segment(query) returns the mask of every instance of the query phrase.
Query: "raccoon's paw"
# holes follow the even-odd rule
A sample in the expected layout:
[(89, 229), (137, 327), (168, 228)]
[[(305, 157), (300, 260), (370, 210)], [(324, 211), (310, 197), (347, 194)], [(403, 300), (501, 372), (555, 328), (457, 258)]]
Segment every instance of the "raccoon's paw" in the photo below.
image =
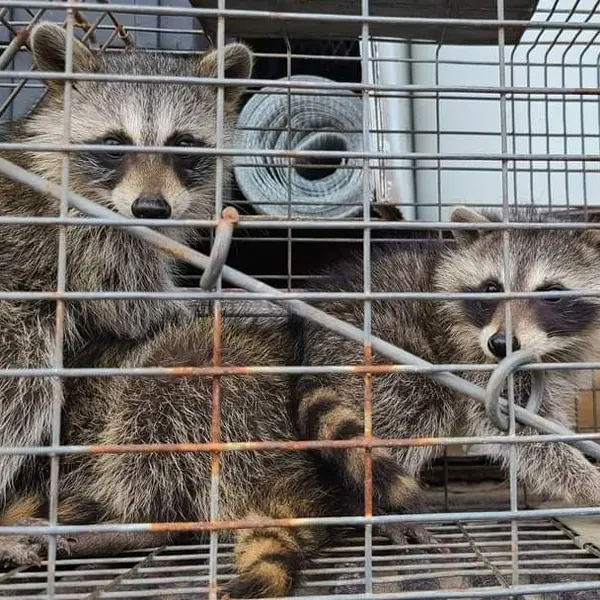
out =
[(23, 566), (41, 566), (45, 547), (44, 541), (38, 538), (29, 536), (25, 537), (9, 536), (4, 537), (0, 537), (0, 564), (6, 567)]
[[(40, 566), (42, 562), (47, 556), (48, 544), (48, 540), (46, 536), (2, 536), (0, 539), (0, 564), (6, 567), (23, 566)], [(57, 553), (64, 556), (70, 554), (70, 544), (68, 538), (59, 537), (57, 539)]]
[(429, 552), (440, 553), (449, 553), (449, 549), (445, 547), (422, 525), (416, 524), (391, 523), (380, 526), (382, 533), (391, 539), (394, 544), (408, 547), (411, 544), (426, 545), (431, 547), (425, 549)]

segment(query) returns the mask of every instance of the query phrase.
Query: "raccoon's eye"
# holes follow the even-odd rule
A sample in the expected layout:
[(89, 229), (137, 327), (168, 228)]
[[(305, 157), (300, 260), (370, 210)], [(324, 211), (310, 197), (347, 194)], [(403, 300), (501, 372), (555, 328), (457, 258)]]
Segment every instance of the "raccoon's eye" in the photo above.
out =
[(502, 290), (502, 285), (495, 281), (486, 281), (481, 287), (481, 291), (484, 293), (500, 293)]
[[(123, 141), (115, 137), (107, 137), (102, 140), (102, 145), (114, 147), (123, 145)], [(117, 160), (123, 157), (125, 153), (120, 151), (111, 149), (106, 151), (106, 155), (112, 159)]]
[[(169, 145), (179, 148), (191, 148), (199, 146), (198, 142), (190, 136), (181, 136), (175, 138)], [(189, 166), (200, 157), (198, 155), (181, 153), (178, 153), (173, 155), (174, 160), (177, 161), (185, 166)]]
[[(546, 292), (563, 291), (567, 291), (567, 289), (559, 285), (549, 285), (547, 286), (543, 286), (535, 290), (537, 292)], [(540, 301), (546, 304), (557, 304), (563, 301), (565, 299), (561, 297), (548, 297), (544, 298), (539, 298)]]
[[(195, 146), (194, 140), (190, 138), (181, 138), (176, 141), (174, 145), (179, 148), (190, 148)], [(189, 154), (177, 154), (176, 157), (180, 159), (190, 159), (195, 155)]]
[[(205, 141), (188, 134), (175, 134), (166, 142), (166, 146), (181, 148), (200, 148), (207, 147)], [(202, 155), (196, 154), (177, 153), (172, 155), (172, 159), (176, 165), (185, 169), (194, 169), (205, 162), (207, 157)]]

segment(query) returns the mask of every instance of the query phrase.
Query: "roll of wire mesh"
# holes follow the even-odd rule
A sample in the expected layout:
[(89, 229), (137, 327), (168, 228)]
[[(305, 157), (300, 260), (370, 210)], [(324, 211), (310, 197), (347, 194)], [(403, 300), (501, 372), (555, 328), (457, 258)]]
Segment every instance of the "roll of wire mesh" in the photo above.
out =
[[(362, 121), (362, 103), (359, 96), (348, 90), (303, 89), (268, 87), (253, 95), (244, 107), (239, 117), (235, 138), (235, 148), (249, 150), (363, 152)], [(354, 215), (361, 211), (363, 202), (362, 158), (309, 157), (237, 156), (234, 162), (235, 175), (239, 188), (258, 213), (280, 217), (303, 217), (342, 218)], [(301, 75), (279, 80), (327, 83), (331, 80), (316, 76)]]

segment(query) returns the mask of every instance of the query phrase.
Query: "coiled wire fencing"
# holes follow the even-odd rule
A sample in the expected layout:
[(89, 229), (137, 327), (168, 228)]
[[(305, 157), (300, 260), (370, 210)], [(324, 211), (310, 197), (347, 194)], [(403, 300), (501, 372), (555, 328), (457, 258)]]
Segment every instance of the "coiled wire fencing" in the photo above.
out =
[[(114, 224), (188, 264), (177, 293), (138, 294), (138, 298), (188, 299), (213, 320), (217, 348), (224, 316), (239, 315), (278, 319), (282, 307), (365, 346), (365, 368), (334, 365), (323, 370), (365, 377), (365, 406), (377, 401), (370, 397), (369, 352), (374, 349), (392, 363), (378, 372), (406, 369), (433, 378), (486, 404), (491, 419), (505, 420), (498, 385), (480, 389), (457, 376), (465, 365), (434, 365), (372, 336), (367, 307), (363, 331), (310, 306), (316, 296), (303, 291), (318, 268), (355, 248), (362, 249), (366, 284), (355, 300), (368, 304), (377, 298), (369, 289), (371, 248), (391, 241), (436, 243), (449, 228), (449, 207), (456, 204), (502, 207), (532, 203), (565, 213), (557, 228), (593, 227), (585, 220), (596, 204), (600, 126), (598, 106), (598, 2), (579, 0), (502, 1), (478, 3), (404, 2), (393, 5), (365, 0), (360, 3), (299, 6), (292, 0), (282, 4), (276, 19), (268, 2), (168, 3), (151, 6), (133, 3), (19, 2), (0, 2), (3, 41), (0, 115), (7, 121), (25, 114), (44, 92), (41, 76), (30, 70), (26, 32), (40, 19), (57, 21), (106, 52), (123, 52), (134, 46), (172, 54), (204, 51), (211, 43), (221, 51), (227, 38), (247, 39), (255, 50), (257, 62), (242, 116), (262, 97), (277, 92), (282, 99), (272, 124), (241, 118), (234, 148), (222, 147), (222, 124), (215, 123), (217, 172), (223, 174), (223, 156), (234, 156), (237, 182), (231, 189), (217, 182), (214, 219), (177, 222), (209, 232), (193, 250), (162, 236), (164, 222), (124, 219), (82, 197), (0, 158), (1, 173), (61, 199), (61, 215), (47, 224), (70, 224), (69, 206), (89, 216), (88, 225)], [(440, 444), (447, 450), (428, 475), (432, 514), (310, 518), (311, 522), (351, 527), (346, 543), (328, 548), (306, 571), (306, 580), (297, 594), (321, 598), (595, 598), (600, 592), (600, 551), (594, 521), (600, 509), (539, 506), (519, 489), (514, 466), (505, 485), (499, 482), (496, 472), (460, 451), (461, 445), (489, 444), (490, 439), (456, 438), (425, 440), (418, 438), (389, 444)], [(169, 524), (174, 529), (208, 532), (207, 542), (130, 552), (118, 557), (56, 559), (56, 535), (76, 531), (152, 531), (153, 524), (60, 525), (51, 510), (50, 525), (0, 526), (0, 534), (50, 534), (49, 559), (39, 568), (14, 567), (0, 575), (0, 594), (17, 598), (111, 598), (217, 596), (217, 588), (231, 576), (232, 546), (219, 540), (220, 521)], [(549, 442), (570, 441), (593, 459), (600, 457), (593, 371), (598, 365), (593, 363), (552, 366), (590, 370), (590, 391), (582, 395), (577, 406), (577, 430), (571, 431), (538, 416), (535, 392), (527, 408), (515, 407), (498, 443), (522, 443), (515, 436), (517, 422), (531, 425)], [(330, 124), (317, 121), (324, 132), (296, 129), (293, 118), (280, 118), (303, 101), (310, 106), (312, 90), (315, 113), (322, 98), (355, 95), (360, 121), (332, 133)], [(426, 544), (401, 547), (374, 533), (372, 527), (385, 520), (426, 523), (450, 554), (429, 554)], [(108, 451), (100, 446), (77, 447), (60, 444), (60, 401), (56, 395), (52, 441), (50, 446), (1, 449), (50, 457), (52, 480), (57, 479), (63, 455)], [(57, 306), (57, 341), (62, 339), (61, 303), (119, 296), (119, 292), (67, 292), (60, 276), (55, 290), (0, 294), (6, 300), (52, 300)], [(59, 349), (51, 370), (18, 368), (5, 372), (4, 377), (51, 375), (57, 377), (139, 375), (139, 370), (65, 368)], [(218, 415), (220, 378), (236, 373), (236, 367), (221, 367), (217, 350), (213, 362), (178, 372), (147, 368), (144, 374), (201, 375), (214, 378), (213, 412)], [(310, 190), (327, 189), (327, 177), (353, 183), (351, 193), (329, 194), (318, 207), (318, 195), (296, 194), (294, 177)], [(525, 363), (541, 384), (547, 367), (519, 354), (495, 372), (499, 384)], [(185, 449), (213, 453), (213, 479), (219, 478), (219, 452), (238, 451), (219, 441), (218, 427), (212, 442)], [(260, 185), (246, 186), (245, 168), (258, 177), (262, 166), (281, 191), (260, 196)], [(237, 370), (248, 375), (302, 372), (304, 368), (242, 365)], [(287, 444), (248, 439), (247, 449), (283, 449)], [(177, 446), (164, 444), (138, 451), (175, 451)], [(368, 433), (358, 444), (369, 449), (378, 445)], [(325, 443), (290, 442), (296, 448), (314, 448)], [(78, 152), (67, 136), (59, 151)], [(1, 150), (17, 150), (16, 145), (1, 141)], [(370, 497), (372, 481), (365, 479), (365, 495)], [(511, 224), (503, 221), (494, 227), (510, 231)], [(310, 142), (319, 132), (322, 147)], [(77, 73), (64, 76), (76, 85)], [(223, 115), (223, 94), (216, 112)]]

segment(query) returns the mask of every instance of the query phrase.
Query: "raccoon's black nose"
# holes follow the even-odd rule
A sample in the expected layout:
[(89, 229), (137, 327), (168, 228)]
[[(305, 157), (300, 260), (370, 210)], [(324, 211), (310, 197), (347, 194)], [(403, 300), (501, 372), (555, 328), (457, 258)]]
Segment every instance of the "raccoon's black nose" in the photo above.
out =
[(160, 219), (166, 219), (170, 217), (171, 213), (171, 208), (169, 204), (163, 196), (159, 194), (145, 194), (138, 197), (133, 203), (131, 209), (135, 218)]
[[(504, 333), (499, 332), (491, 336), (488, 341), (488, 348), (493, 355), (498, 358), (501, 359), (505, 358), (507, 353), (506, 337)], [(512, 350), (515, 351), (520, 349), (520, 345), (519, 341), (517, 337), (513, 337), (512, 342)]]

